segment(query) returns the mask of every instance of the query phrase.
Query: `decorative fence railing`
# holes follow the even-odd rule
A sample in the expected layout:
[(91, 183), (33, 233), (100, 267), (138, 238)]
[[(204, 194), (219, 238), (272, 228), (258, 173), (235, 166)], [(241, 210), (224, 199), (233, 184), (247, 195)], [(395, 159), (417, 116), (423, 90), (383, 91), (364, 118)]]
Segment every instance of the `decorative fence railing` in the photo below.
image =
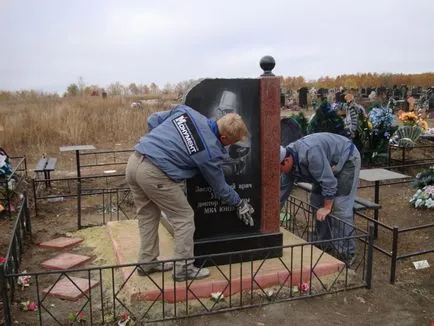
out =
[[(297, 243), (276, 247), (241, 251), (194, 257), (203, 266), (212, 266), (212, 280), (190, 280), (176, 283), (171, 276), (171, 272), (151, 274), (138, 279), (137, 269), (142, 268), (146, 269), (146, 264), (130, 264), (103, 266), (68, 270), (19, 273), (17, 269), (3, 268), (0, 280), (2, 284), (15, 284), (18, 277), (30, 276), (32, 280), (30, 287), (26, 289), (26, 296), (34, 299), (38, 307), (38, 321), (40, 325), (62, 325), (67, 323), (68, 312), (72, 312), (72, 323), (85, 319), (87, 324), (111, 324), (123, 318), (130, 318), (139, 323), (157, 322), (218, 313), (278, 302), (300, 299), (359, 288), (370, 288), (372, 276), (373, 227), (367, 232), (352, 225), (352, 236), (324, 241), (312, 241), (311, 231), (312, 221), (312, 208), (298, 199), (292, 198), (282, 225), (299, 234), (301, 239)], [(316, 247), (350, 241), (354, 239), (358, 240), (358, 255), (359, 263), (352, 269), (334, 259), (334, 268), (326, 273), (319, 267), (325, 262), (330, 267), (330, 256)], [(57, 291), (67, 283), (76, 291), (76, 298), (72, 301), (58, 300), (63, 298)], [(10, 325), (16, 318), (9, 306), (4, 308), (6, 324)], [(222, 266), (214, 263), (221, 256), (227, 256), (229, 260), (238, 262)], [(4, 301), (8, 306), (13, 299), (14, 291), (4, 291)], [(268, 258), (274, 250), (283, 250), (283, 256), (275, 258)], [(184, 264), (185, 260), (163, 260), (159, 264), (175, 263)], [(265, 259), (251, 261), (249, 257), (258, 256), (259, 252)], [(346, 222), (335, 219), (336, 226)]]
[[(369, 253), (365, 237), (369, 235), (370, 229), (375, 223), (371, 223), (366, 230), (359, 227), (348, 223), (332, 215), (328, 215), (328, 225), (334, 229), (333, 234), (342, 234), (346, 233), (350, 235), (341, 238), (337, 238), (325, 241), (320, 241), (316, 240), (317, 237), (315, 224), (316, 222), (313, 206), (291, 195), (287, 201), (283, 209), (284, 212), (281, 217), (281, 226), (306, 241), (310, 242), (314, 241), (320, 248), (324, 248), (331, 255), (339, 257), (341, 252), (348, 248), (350, 241), (357, 239), (361, 241), (358, 246), (356, 264), (351, 267), (356, 270), (361, 268), (365, 275), (366, 266), (363, 264), (370, 259), (366, 259)], [(331, 238), (334, 235), (330, 234)]]
[(7, 325), (12, 325), (11, 312), (11, 306), (15, 293), (15, 286), (16, 282), (14, 278), (5, 277), (6, 275), (17, 274), (19, 271), (21, 261), (24, 250), (24, 245), (26, 240), (32, 233), (30, 215), (28, 207), (28, 201), (27, 194), (24, 193), (20, 203), (17, 215), (12, 229), (11, 236), (4, 261), (0, 266), (0, 292), (2, 296), (4, 318)]
[[(116, 221), (128, 219), (134, 219), (136, 216), (133, 205), (131, 195), (131, 190), (128, 188), (110, 188), (88, 189), (81, 189), (81, 185), (79, 182), (78, 188), (77, 219), (77, 223), (78, 229), (91, 226), (102, 225), (109, 221)], [(95, 208), (87, 212), (87, 214), (83, 214), (83, 207), (82, 203), (87, 199), (92, 198), (99, 198), (99, 202), (91, 207)], [(88, 217), (92, 215), (92, 220)]]
[[(63, 178), (51, 179), (51, 187), (49, 192), (36, 191), (44, 184), (45, 179), (32, 179), (35, 211), (37, 216), (41, 205), (59, 205), (59, 203), (70, 199), (76, 199), (77, 221), (77, 225), (78, 229), (89, 226), (102, 225), (109, 221), (124, 219), (131, 219), (135, 217), (132, 206), (132, 200), (130, 197), (130, 189), (124, 185), (116, 187), (112, 185), (124, 179), (124, 174), (111, 174), (107, 175), (97, 175), (68, 178)], [(86, 203), (86, 199), (96, 198), (100, 197), (96, 201), (92, 200), (92, 208)], [(96, 215), (102, 217), (96, 219)], [(90, 214), (93, 217), (89, 218)]]
[[(407, 147), (395, 145), (390, 144), (388, 151), (388, 159), (387, 163), (389, 166), (393, 162), (402, 165), (422, 163), (430, 162), (434, 162), (434, 156), (433, 151), (434, 147), (434, 143), (426, 145), (419, 144), (413, 147)], [(399, 155), (394, 155), (394, 153), (401, 154)], [(409, 154), (412, 153), (412, 155)]]
[(79, 152), (79, 160), (80, 164), (77, 166), (80, 168), (106, 166), (124, 165), (127, 163), (129, 155), (134, 151), (130, 150), (120, 150), (98, 151), (91, 151), (93, 152), (87, 151)]
[(411, 234), (415, 235), (418, 231), (427, 230), (434, 230), (434, 223), (430, 223), (426, 224), (407, 227), (400, 227), (388, 225), (369, 216), (361, 212), (355, 212), (355, 217), (367, 221), (367, 226), (368, 228), (371, 222), (378, 226), (379, 232), (383, 231), (381, 238), (387, 240), (384, 242), (391, 242), (388, 248), (379, 244), (379, 240), (375, 241), (373, 248), (377, 250), (391, 259), (390, 264), (390, 270), (389, 281), (393, 284), (396, 280), (396, 273), (397, 261), (434, 252), (434, 247), (430, 236), (427, 235), (426, 248), (422, 248), (409, 252), (402, 253), (403, 248), (400, 247), (399, 239), (405, 234)]

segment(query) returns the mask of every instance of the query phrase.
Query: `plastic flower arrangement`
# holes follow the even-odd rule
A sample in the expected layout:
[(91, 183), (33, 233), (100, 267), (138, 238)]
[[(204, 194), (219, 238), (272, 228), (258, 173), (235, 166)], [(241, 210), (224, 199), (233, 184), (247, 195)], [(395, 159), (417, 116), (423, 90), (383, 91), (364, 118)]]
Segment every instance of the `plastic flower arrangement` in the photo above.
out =
[(125, 312), (120, 315), (117, 325), (120, 326), (125, 326), (129, 325), (132, 320), (127, 312)]
[(22, 310), (27, 312), (36, 311), (38, 308), (37, 304), (35, 302), (25, 301), (26, 302), (21, 302), (21, 308)]
[(68, 321), (73, 322), (71, 323), (76, 323), (81, 324), (86, 323), (86, 316), (84, 312), (82, 311), (80, 312), (70, 312), (68, 315)]
[(372, 125), (372, 129), (374, 133), (378, 133), (382, 131), (386, 132), (391, 129), (395, 126), (395, 117), (392, 110), (387, 108), (381, 107), (383, 108), (374, 108), (370, 111), (369, 116), (369, 121)]
[(424, 187), (430, 185), (434, 186), (434, 166), (432, 166), (427, 169), (424, 169), (416, 175), (415, 179), (412, 184), (413, 188), (420, 189)]
[(401, 113), (398, 117), (399, 120), (402, 121), (403, 125), (410, 126), (415, 126), (419, 127), (424, 131), (428, 130), (428, 125), (427, 121), (423, 119), (421, 115), (417, 115), (413, 112), (403, 112), (405, 113)]
[(413, 126), (417, 125), (419, 119), (417, 115), (413, 112), (403, 112), (405, 113), (401, 113), (398, 117), (399, 120), (402, 121), (403, 125), (406, 125)]
[(434, 187), (433, 185), (429, 185), (422, 188), (423, 189), (418, 189), (414, 195), (412, 197), (409, 202), (415, 207), (418, 208), (434, 208)]
[(378, 156), (385, 156), (387, 152), (388, 148), (389, 139), (391, 136), (398, 128), (395, 121), (395, 116), (392, 110), (388, 108), (380, 107), (381, 108), (376, 107), (371, 110), (369, 114), (368, 120), (369, 136), (364, 147), (369, 149), (370, 152), (372, 152), (372, 158), (376, 158)]
[[(21, 286), (22, 289), (26, 288), (24, 287), (29, 287), (31, 282), (31, 276), (27, 275), (23, 275), (25, 276), (19, 276), (17, 280), (17, 284)], [(23, 271), (23, 273), (26, 273), (26, 271)]]
[(428, 125), (427, 121), (423, 119), (419, 119), (418, 121), (418, 125), (425, 133), (428, 129)]

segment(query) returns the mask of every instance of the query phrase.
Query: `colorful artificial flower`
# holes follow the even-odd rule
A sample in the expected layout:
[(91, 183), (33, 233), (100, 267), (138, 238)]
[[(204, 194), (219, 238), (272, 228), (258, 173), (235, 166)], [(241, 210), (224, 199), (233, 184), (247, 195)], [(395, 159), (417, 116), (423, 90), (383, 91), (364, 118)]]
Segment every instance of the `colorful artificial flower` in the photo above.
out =
[(85, 323), (86, 321), (86, 316), (84, 312), (82, 311), (80, 312), (70, 312), (68, 315), (68, 319), (70, 322)]
[(26, 301), (21, 303), (21, 307), (23, 311), (36, 311), (38, 308), (37, 304), (34, 302)]
[(305, 282), (303, 282), (300, 286), (300, 291), (306, 293), (304, 292), (308, 292), (310, 289), (309, 283)]
[(427, 121), (423, 119), (419, 119), (418, 121), (418, 125), (423, 131), (427, 131), (428, 129), (428, 125)]
[(418, 116), (413, 112), (403, 112), (405, 113), (401, 113), (398, 117), (399, 120), (403, 122), (404, 125), (415, 125), (417, 124)]
[(395, 121), (395, 116), (392, 110), (386, 107), (374, 107), (369, 113), (367, 124), (368, 124), (368, 132), (364, 136), (362, 144), (365, 151), (371, 156), (368, 160), (381, 160), (384, 156), (379, 154), (387, 153), (389, 142), (389, 140), (398, 128)]
[[(29, 275), (25, 275), (23, 276), (19, 276), (17, 282), (17, 284), (21, 286), (22, 288), (29, 287), (30, 285), (31, 280), (31, 276)], [(26, 271), (23, 271), (23, 273), (26, 273)]]
[(423, 189), (418, 189), (414, 195), (412, 197), (409, 202), (416, 208), (434, 208), (434, 185), (429, 185), (422, 188)]
[(399, 113), (398, 118), (401, 122), (402, 120), (403, 125), (416, 126), (420, 127), (421, 129), (425, 131), (428, 129), (428, 125), (427, 121), (423, 119), (422, 114), (417, 115), (413, 112), (404, 112), (400, 114)]
[(395, 117), (392, 110), (391, 109), (382, 107), (383, 108), (374, 108), (370, 111), (369, 116), (369, 121), (372, 125), (372, 129), (388, 129), (394, 126), (395, 124)]
[(129, 324), (131, 320), (130, 316), (129, 316), (128, 312), (123, 312), (120, 316), (117, 325), (120, 326), (124, 326), (129, 325)]

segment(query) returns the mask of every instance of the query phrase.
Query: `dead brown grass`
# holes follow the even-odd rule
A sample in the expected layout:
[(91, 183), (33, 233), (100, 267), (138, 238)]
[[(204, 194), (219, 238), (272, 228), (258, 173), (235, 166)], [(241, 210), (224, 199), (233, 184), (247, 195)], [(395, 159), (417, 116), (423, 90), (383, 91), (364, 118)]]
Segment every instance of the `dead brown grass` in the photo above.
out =
[(0, 145), (11, 155), (26, 155), (30, 166), (34, 165), (44, 152), (54, 157), (59, 157), (59, 147), (69, 145), (83, 145), (90, 144), (94, 145), (99, 149), (115, 149), (115, 144), (120, 143), (117, 149), (130, 149), (138, 139), (147, 131), (147, 119), (150, 114), (158, 110), (163, 110), (169, 107), (170, 102), (161, 99), (155, 107), (147, 107), (137, 110), (130, 109), (131, 99), (123, 98), (108, 98), (104, 99), (96, 97), (63, 98), (47, 97), (39, 98), (25, 99), (16, 98), (0, 102)]

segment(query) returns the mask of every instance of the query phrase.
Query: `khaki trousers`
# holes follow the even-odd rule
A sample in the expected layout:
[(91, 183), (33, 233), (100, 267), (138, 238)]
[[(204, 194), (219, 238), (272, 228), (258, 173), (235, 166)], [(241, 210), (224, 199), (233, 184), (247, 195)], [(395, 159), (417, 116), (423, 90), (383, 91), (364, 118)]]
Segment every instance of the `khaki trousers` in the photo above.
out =
[[(174, 259), (186, 259), (194, 256), (194, 244), (193, 237), (195, 229), (194, 220), (194, 212), (188, 202), (185, 194), (183, 190), (183, 183), (176, 183), (169, 178), (158, 168), (142, 155), (136, 152), (129, 157), (126, 169), (126, 179), (132, 193), (138, 216), (138, 222), (140, 237), (140, 246), (138, 262), (150, 262), (157, 259), (159, 255), (159, 245), (158, 230), (161, 214), (161, 210), (165, 212), (174, 229)], [(194, 260), (190, 259), (186, 261), (180, 261), (175, 264), (180, 266), (193, 263)]]

